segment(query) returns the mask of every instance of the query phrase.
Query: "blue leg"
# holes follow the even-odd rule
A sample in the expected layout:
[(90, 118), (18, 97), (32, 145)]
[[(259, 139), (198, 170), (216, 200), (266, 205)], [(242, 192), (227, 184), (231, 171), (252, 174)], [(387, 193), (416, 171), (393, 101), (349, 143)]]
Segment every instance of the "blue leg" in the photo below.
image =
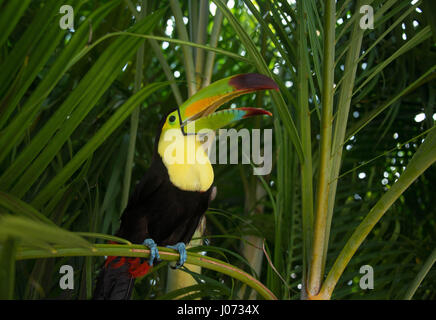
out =
[(143, 245), (147, 246), (150, 250), (150, 254), (149, 265), (152, 266), (155, 259), (158, 260), (160, 260), (160, 258), (156, 243), (150, 238), (148, 238), (144, 240)]
[(180, 256), (179, 261), (176, 263), (175, 268), (177, 269), (181, 267), (185, 262), (187, 258), (187, 254), (185, 244), (186, 243), (180, 242), (175, 245), (170, 245), (166, 246), (166, 247), (177, 250), (179, 252)]

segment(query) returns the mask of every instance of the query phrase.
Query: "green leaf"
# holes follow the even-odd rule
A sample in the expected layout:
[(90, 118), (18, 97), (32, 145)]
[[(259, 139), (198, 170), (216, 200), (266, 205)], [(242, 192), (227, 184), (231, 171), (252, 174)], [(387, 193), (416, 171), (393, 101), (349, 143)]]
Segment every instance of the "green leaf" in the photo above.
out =
[(14, 29), (16, 25), (19, 21), (22, 16), (32, 0), (23, 0), (21, 1), (8, 1), (2, 8), (0, 15), (0, 30), (2, 31), (0, 34), (0, 47), (4, 45), (5, 42)]
[[(69, 63), (79, 52), (86, 43), (89, 36), (89, 25), (91, 21), (95, 29), (100, 24), (107, 15), (116, 5), (121, 0), (116, 0), (103, 5), (92, 13), (75, 32), (71, 39), (44, 76), (40, 83), (25, 102), (20, 111), (3, 130), (0, 136), (0, 162), (5, 159), (10, 152), (23, 137), (26, 131), (31, 127), (33, 122), (40, 111), (44, 100), (52, 91), (65, 74), (73, 65)], [(29, 49), (24, 45), (28, 43), (27, 37), (22, 41), (26, 41), (22, 44), (23, 50), (17, 43), (17, 52), (13, 51), (5, 60), (3, 65), (5, 68), (5, 76), (9, 75), (7, 67), (16, 65), (21, 66), (21, 61), (24, 61), (24, 55)], [(0, 178), (0, 182), (13, 178), (7, 175)], [(29, 33), (29, 38), (37, 38), (34, 33)], [(17, 172), (10, 171), (10, 175), (15, 176)], [(40, 28), (36, 27), (28, 29), (37, 30)], [(46, 52), (51, 55), (54, 52)]]
[(15, 282), (15, 255), (17, 247), (16, 240), (10, 237), (8, 237), (3, 243), (0, 247), (0, 299), (5, 300), (9, 300), (13, 299), (14, 286)]
[(36, 221), (28, 218), (10, 215), (2, 215), (0, 218), (0, 242), (7, 242), (7, 239), (11, 237), (15, 238), (20, 241), (20, 244), (33, 247), (42, 247), (50, 250), (48, 251), (54, 253), (57, 251), (51, 246), (55, 245), (74, 246), (87, 249), (92, 253), (93, 249), (92, 244), (85, 240), (81, 237), (71, 232), (65, 230), (54, 225)]
[(38, 221), (43, 221), (47, 223), (53, 224), (53, 222), (45, 216), (28, 204), (17, 198), (12, 195), (0, 191), (0, 206), (16, 214), (21, 215), (34, 219)]
[[(47, 3), (44, 9), (48, 14), (42, 11), (41, 15), (46, 17), (44, 21), (36, 21), (35, 29), (30, 27), (27, 33), (14, 48), (21, 52), (12, 51), (10, 55), (6, 58), (5, 63), (9, 66), (21, 67), (21, 71), (13, 83), (0, 102), (1, 117), (0, 118), (0, 128), (2, 128), (16, 108), (30, 86), (35, 80), (43, 67), (52, 55), (59, 42), (66, 32), (59, 27), (56, 12), (53, 8), (57, 8), (53, 0), (51, 3)], [(12, 74), (5, 74), (7, 81), (10, 76), (13, 80)], [(39, 29), (41, 22), (45, 24)], [(35, 41), (28, 41), (33, 37)], [(20, 49), (24, 46), (24, 49)]]
[(114, 114), (103, 126), (73, 158), (50, 182), (38, 195), (32, 202), (33, 205), (38, 208), (45, 204), (66, 181), (74, 174), (86, 160), (113, 132), (130, 114), (133, 110), (147, 98), (151, 94), (169, 84), (167, 81), (162, 83), (154, 83), (147, 86), (134, 95), (119, 108)]
[(404, 298), (404, 299), (409, 300), (411, 300), (416, 291), (425, 277), (429, 272), (433, 265), (436, 261), (436, 249), (434, 249), (423, 265), (419, 272), (415, 278), (411, 283)]
[[(98, 101), (118, 75), (128, 59), (132, 56), (141, 41), (137, 38), (127, 37), (120, 37), (107, 48), (90, 70), (61, 106), (38, 133), (17, 159), (0, 178), (0, 185), (3, 190), (9, 189), (14, 181), (21, 175), (10, 192), (21, 198), (43, 172), (73, 132)], [(131, 31), (148, 32), (153, 29), (163, 13), (162, 9), (133, 27)]]

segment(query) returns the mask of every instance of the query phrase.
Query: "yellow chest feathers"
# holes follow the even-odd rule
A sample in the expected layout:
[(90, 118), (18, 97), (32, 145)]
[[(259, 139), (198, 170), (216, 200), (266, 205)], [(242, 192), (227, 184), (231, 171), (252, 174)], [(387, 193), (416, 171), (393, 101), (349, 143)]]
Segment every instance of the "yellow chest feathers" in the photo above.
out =
[(171, 182), (180, 189), (187, 191), (207, 191), (213, 183), (214, 177), (213, 168), (205, 151), (201, 144), (197, 139), (195, 135), (184, 136), (180, 130), (171, 129), (171, 130), (162, 131), (158, 146), (158, 152), (167, 170)]

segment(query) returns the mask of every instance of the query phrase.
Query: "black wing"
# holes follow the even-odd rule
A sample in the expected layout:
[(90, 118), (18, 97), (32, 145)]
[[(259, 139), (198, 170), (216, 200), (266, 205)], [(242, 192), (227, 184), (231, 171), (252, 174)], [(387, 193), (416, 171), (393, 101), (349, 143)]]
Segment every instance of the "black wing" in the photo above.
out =
[(144, 239), (143, 234), (148, 233), (148, 222), (150, 219), (149, 214), (151, 213), (144, 205), (154, 203), (154, 198), (159, 191), (159, 189), (163, 183), (165, 176), (158, 172), (161, 171), (154, 160), (152, 164), (136, 187), (129, 200), (128, 204), (121, 217), (121, 223), (120, 228), (116, 235), (126, 239), (134, 243), (141, 243)]

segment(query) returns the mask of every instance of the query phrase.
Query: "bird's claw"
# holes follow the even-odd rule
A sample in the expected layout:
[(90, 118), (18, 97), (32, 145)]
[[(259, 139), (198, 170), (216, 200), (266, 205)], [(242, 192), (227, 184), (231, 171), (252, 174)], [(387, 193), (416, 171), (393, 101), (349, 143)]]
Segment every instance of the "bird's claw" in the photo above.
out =
[(181, 268), (179, 267), (183, 266), (186, 261), (187, 257), (187, 253), (185, 243), (181, 242), (180, 242), (175, 245), (168, 245), (165, 247), (173, 249), (178, 251), (180, 255), (180, 257), (178, 261), (175, 266), (176, 269)]
[(143, 245), (147, 246), (150, 250), (150, 254), (149, 265), (152, 266), (153, 264), (154, 260), (159, 261), (160, 260), (160, 256), (158, 251), (157, 246), (153, 239), (149, 238), (148, 238), (144, 240)]

